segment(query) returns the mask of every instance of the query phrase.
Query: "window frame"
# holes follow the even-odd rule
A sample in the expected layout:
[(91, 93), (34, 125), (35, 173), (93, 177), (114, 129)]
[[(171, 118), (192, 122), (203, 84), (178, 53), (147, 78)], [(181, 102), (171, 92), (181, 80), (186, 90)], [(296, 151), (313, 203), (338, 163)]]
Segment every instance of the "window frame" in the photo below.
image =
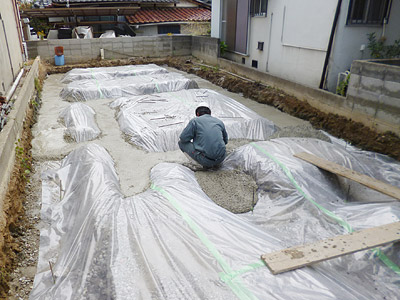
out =
[(372, 2), (378, 0), (364, 0), (365, 6), (362, 13), (362, 19), (357, 19), (353, 17), (356, 11), (356, 6), (358, 2), (363, 0), (350, 0), (349, 5), (347, 18), (346, 25), (353, 26), (381, 26), (387, 23), (388, 21), (390, 9), (390, 0), (383, 0), (383, 5), (381, 14), (379, 17), (379, 21), (370, 20), (371, 16), (371, 7)]
[[(251, 0), (250, 3), (250, 13), (251, 17), (266, 17), (268, 9), (268, 0)], [(256, 3), (256, 1), (259, 2), (258, 8), (255, 7)], [(265, 2), (265, 9), (263, 9), (263, 5)]]

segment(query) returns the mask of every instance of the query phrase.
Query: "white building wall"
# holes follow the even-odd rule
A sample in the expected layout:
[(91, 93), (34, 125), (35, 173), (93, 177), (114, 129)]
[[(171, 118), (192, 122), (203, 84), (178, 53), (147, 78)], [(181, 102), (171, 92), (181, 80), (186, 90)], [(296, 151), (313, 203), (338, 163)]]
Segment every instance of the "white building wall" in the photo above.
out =
[(138, 30), (137, 28), (135, 31), (135, 32), (137, 36), (151, 36), (158, 35), (158, 29), (157, 24), (155, 25), (140, 25)]
[(0, 0), (0, 13), (1, 17), (0, 24), (0, 95), (5, 95), (8, 91), (19, 72), (22, 66), (23, 60), (22, 51), (20, 45), (20, 41), (17, 29), (19, 25), (16, 21), (13, 8), (13, 1), (9, 0)]
[[(248, 55), (244, 56), (246, 66), (251, 67), (253, 59), (258, 61), (258, 70), (265, 72), (306, 85), (318, 88), (321, 77), (333, 21), (336, 9), (337, 0), (304, 0), (300, 1), (296, 0), (268, 0), (267, 14), (265, 17), (259, 16), (249, 18), (250, 29), (249, 34)], [(264, 42), (263, 51), (257, 50), (258, 42)], [(241, 60), (237, 56), (233, 59), (239, 62)], [(229, 24), (226, 29), (229, 30)]]
[[(320, 82), (322, 71), (336, 7), (337, 0), (304, 0), (300, 1), (292, 0), (270, 0), (269, 4), (267, 34), (269, 35), (268, 28), (271, 32), (270, 43), (266, 43), (267, 64), (263, 71), (267, 71), (274, 75), (300, 83), (314, 87), (318, 87)], [(271, 50), (268, 56), (268, 49)]]
[(211, 37), (217, 38), (221, 38), (221, 0), (213, 0), (212, 2), (211, 15), (212, 13), (211, 20)]
[[(339, 17), (335, 39), (329, 64), (327, 80), (327, 87), (329, 91), (334, 92), (336, 91), (338, 73), (350, 70), (353, 60), (368, 59), (370, 58), (370, 53), (367, 48), (368, 41), (367, 33), (375, 32), (378, 40), (382, 35), (384, 26), (360, 25), (346, 25), (349, 4), (349, 0), (343, 0), (341, 11)], [(389, 21), (385, 29), (386, 45), (393, 44), (394, 40), (400, 39), (400, 0), (393, 0), (390, 13)], [(360, 50), (362, 45), (366, 46), (364, 51)]]

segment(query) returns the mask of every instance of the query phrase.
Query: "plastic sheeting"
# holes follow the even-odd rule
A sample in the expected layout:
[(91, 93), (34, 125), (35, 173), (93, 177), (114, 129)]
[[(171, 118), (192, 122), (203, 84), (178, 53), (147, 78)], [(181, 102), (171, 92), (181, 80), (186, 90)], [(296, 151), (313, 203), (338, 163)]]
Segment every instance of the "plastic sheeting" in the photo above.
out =
[(71, 101), (84, 101), (102, 98), (114, 98), (166, 92), (170, 92), (185, 89), (198, 88), (197, 84), (194, 80), (186, 78), (178, 73), (168, 73), (166, 74), (160, 74), (122, 77), (110, 80), (84, 80), (72, 82), (61, 90), (60, 95), (63, 99)]
[[(92, 144), (79, 148), (65, 158), (58, 169), (47, 171), (43, 176), (43, 192), (42, 219), (49, 225), (42, 230), (38, 269), (30, 299), (271, 299), (398, 299), (399, 277), (381, 263), (378, 258), (366, 251), (274, 276), (259, 260), (260, 254), (280, 249), (303, 240), (312, 240), (340, 232), (335, 222), (327, 218), (305, 200), (281, 171), (279, 163), (285, 164), (301, 187), (308, 193), (315, 187), (319, 189), (311, 194), (315, 199), (349, 221), (356, 228), (392, 222), (398, 213), (399, 202), (372, 204), (344, 202), (334, 192), (341, 192), (337, 184), (316, 168), (292, 158), (293, 151), (306, 150), (318, 154), (327, 153), (329, 159), (341, 160), (355, 167), (364, 167), (364, 158), (371, 162), (365, 155), (348, 154), (342, 149), (326, 143), (281, 139), (271, 142), (261, 142), (239, 148), (224, 163), (225, 168), (243, 167), (255, 177), (259, 185), (259, 201), (253, 214), (235, 215), (218, 206), (203, 193), (192, 171), (180, 165), (168, 163), (159, 164), (151, 170), (152, 188), (141, 194), (124, 199), (119, 189), (118, 180), (111, 157), (102, 147)], [(386, 170), (385, 175), (396, 175), (391, 184), (398, 179), (398, 164), (375, 160), (375, 167)], [(275, 156), (274, 162), (256, 147), (267, 150)], [(48, 266), (49, 261), (53, 264), (54, 282)], [(388, 255), (397, 253), (387, 247), (384, 252)], [(274, 211), (272, 204), (282, 208)], [(262, 211), (268, 214), (261, 219)]]
[(64, 135), (71, 138), (77, 142), (89, 141), (95, 139), (101, 133), (96, 123), (95, 118), (95, 113), (93, 109), (86, 105), (81, 103), (74, 103), (66, 108), (61, 112), (60, 117), (64, 122), (67, 128)]
[(119, 112), (117, 116), (120, 127), (123, 132), (129, 136), (131, 142), (149, 151), (163, 151), (178, 150), (178, 145), (179, 135), (188, 123), (195, 115), (195, 110), (202, 102), (207, 104), (210, 108), (212, 112), (212, 116), (216, 117), (223, 121), (227, 130), (229, 139), (242, 138), (257, 140), (262, 140), (266, 139), (275, 132), (276, 128), (272, 122), (262, 117), (238, 102), (228, 97), (211, 90), (203, 89), (198, 89), (194, 90), (184, 90), (176, 92), (133, 97), (126, 97), (115, 100), (110, 107), (119, 108)]
[(166, 69), (158, 66), (154, 64), (148, 64), (146, 65), (132, 65), (112, 67), (86, 68), (79, 68), (73, 69), (66, 73), (61, 82), (65, 83), (69, 83), (74, 81), (83, 80), (93, 79), (98, 80), (107, 80), (116, 78), (129, 76), (148, 75), (160, 74), (169, 73)]
[(114, 38), (116, 37), (115, 32), (114, 30), (106, 30), (105, 32), (101, 34), (99, 38)]

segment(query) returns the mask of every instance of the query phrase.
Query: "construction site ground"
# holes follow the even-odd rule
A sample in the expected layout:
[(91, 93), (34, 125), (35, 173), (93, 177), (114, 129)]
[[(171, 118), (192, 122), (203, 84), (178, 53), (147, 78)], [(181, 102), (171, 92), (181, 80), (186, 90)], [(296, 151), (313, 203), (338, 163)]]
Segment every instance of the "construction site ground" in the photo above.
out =
[[(6, 296), (10, 299), (28, 299), (31, 291), (36, 270), (39, 242), (39, 231), (42, 225), (40, 219), (41, 184), (40, 175), (43, 162), (59, 161), (73, 150), (87, 143), (96, 143), (106, 148), (112, 157), (120, 180), (121, 190), (125, 196), (135, 195), (146, 190), (150, 186), (149, 171), (157, 164), (162, 162), (189, 163), (180, 150), (164, 152), (147, 152), (127, 142), (121, 133), (118, 123), (115, 118), (115, 111), (108, 106), (110, 98), (85, 102), (96, 111), (96, 120), (102, 132), (101, 136), (94, 141), (82, 143), (70, 143), (60, 138), (60, 133), (65, 128), (59, 121), (59, 112), (70, 103), (60, 100), (59, 93), (64, 85), (60, 83), (63, 73), (75, 67), (90, 67), (148, 63), (153, 62), (163, 66), (168, 66), (168, 71), (181, 73), (197, 82), (200, 88), (212, 89), (241, 103), (271, 121), (282, 130), (276, 136), (312, 137), (326, 140), (326, 135), (317, 130), (321, 129), (360, 148), (386, 154), (398, 160), (400, 159), (400, 138), (392, 133), (378, 133), (371, 129), (360, 124), (333, 114), (327, 114), (317, 110), (304, 102), (275, 89), (269, 88), (257, 82), (248, 81), (227, 74), (218, 69), (199, 66), (185, 58), (175, 59), (145, 59), (106, 61), (94, 61), (84, 65), (66, 66), (61, 67), (47, 66), (48, 77), (44, 81), (41, 106), (36, 122), (31, 108), (22, 143), (31, 162), (32, 166), (28, 181), (24, 180), (14, 183), (15, 187), (9, 187), (24, 206), (11, 211), (15, 218), (8, 241), (8, 251), (13, 253), (14, 257), (8, 280), (9, 290)], [(230, 181), (222, 176), (215, 176), (211, 179), (202, 172), (197, 178), (202, 186), (210, 186), (213, 181), (217, 190), (224, 181), (227, 185)], [(243, 208), (240, 203), (230, 203), (231, 207), (226, 207), (228, 193), (224, 199), (220, 199), (220, 205), (234, 212), (248, 211), (249, 207)], [(228, 152), (248, 141), (237, 140), (228, 142)], [(2, 290), (6, 292), (7, 286), (3, 279)], [(43, 134), (49, 128), (49, 135)], [(30, 156), (31, 140), (33, 147)], [(13, 177), (21, 177), (19, 173)]]

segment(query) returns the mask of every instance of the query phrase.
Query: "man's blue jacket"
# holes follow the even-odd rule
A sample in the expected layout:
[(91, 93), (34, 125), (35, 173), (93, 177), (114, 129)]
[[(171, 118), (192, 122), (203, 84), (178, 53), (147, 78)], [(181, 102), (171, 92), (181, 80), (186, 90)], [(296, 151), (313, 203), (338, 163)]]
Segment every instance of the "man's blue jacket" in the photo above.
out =
[(180, 141), (184, 143), (189, 143), (193, 138), (194, 149), (204, 154), (206, 158), (217, 160), (225, 155), (226, 148), (225, 146), (228, 142), (228, 136), (223, 122), (220, 120), (207, 114), (203, 115), (192, 119), (187, 126), (182, 132), (180, 136)]

